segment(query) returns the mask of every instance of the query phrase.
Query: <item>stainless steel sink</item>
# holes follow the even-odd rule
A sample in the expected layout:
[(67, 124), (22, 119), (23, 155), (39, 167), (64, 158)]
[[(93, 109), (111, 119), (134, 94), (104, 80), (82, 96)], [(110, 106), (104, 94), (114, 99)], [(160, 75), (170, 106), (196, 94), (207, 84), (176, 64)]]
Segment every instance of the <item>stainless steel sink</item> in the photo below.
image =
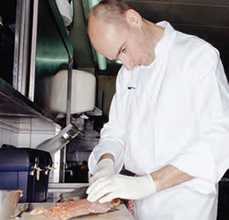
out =
[(18, 190), (0, 190), (0, 213), (1, 219), (8, 220), (9, 220), (12, 215), (14, 215), (14, 213), (21, 195), (22, 195), (22, 191)]

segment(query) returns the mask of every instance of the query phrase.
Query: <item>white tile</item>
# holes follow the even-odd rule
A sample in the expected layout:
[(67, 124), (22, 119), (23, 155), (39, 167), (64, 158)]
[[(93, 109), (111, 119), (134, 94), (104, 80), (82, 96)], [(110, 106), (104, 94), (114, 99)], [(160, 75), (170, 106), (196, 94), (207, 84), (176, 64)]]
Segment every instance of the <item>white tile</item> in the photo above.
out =
[(3, 142), (3, 137), (2, 139), (3, 133), (2, 128), (0, 128), (0, 146), (2, 146)]
[(33, 118), (32, 121), (32, 131), (51, 131), (55, 130), (55, 128), (54, 124), (53, 124), (41, 119)]
[(32, 119), (30, 118), (21, 118), (19, 125), (20, 132), (24, 132), (25, 131), (26, 132), (31, 131)]
[(12, 132), (10, 132), (9, 135), (9, 140), (10, 144), (14, 146), (18, 146), (18, 137), (16, 133)]
[(35, 147), (42, 142), (54, 136), (53, 134), (37, 133), (32, 133), (31, 138), (31, 147), (33, 148)]
[(20, 147), (30, 147), (31, 143), (29, 142), (31, 142), (30, 138), (31, 136), (28, 132), (27, 134), (25, 133), (19, 134), (21, 133), (17, 134), (17, 140), (18, 138), (17, 143), (18, 141), (17, 146)]

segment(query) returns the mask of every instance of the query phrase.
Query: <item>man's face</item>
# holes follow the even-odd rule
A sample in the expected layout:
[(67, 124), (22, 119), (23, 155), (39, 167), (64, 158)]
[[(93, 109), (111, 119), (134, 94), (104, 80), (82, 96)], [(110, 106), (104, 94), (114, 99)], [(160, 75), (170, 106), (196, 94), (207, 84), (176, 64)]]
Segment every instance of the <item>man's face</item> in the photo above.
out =
[(149, 52), (150, 48), (148, 48), (144, 42), (144, 35), (141, 30), (138, 26), (132, 26), (124, 22), (124, 23), (119, 22), (110, 24), (100, 20), (96, 20), (92, 16), (89, 20), (88, 30), (90, 39), (95, 49), (100, 53), (106, 57), (111, 60), (120, 60), (127, 69), (132, 69), (139, 65), (146, 65), (152, 63), (151, 53)]

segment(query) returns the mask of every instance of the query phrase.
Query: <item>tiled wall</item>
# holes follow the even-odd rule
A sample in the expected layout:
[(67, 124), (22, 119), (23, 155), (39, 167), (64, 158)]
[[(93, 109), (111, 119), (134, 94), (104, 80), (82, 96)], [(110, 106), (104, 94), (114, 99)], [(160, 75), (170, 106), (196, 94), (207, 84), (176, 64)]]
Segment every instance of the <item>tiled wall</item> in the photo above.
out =
[(16, 119), (12, 119), (0, 118), (0, 146), (2, 146), (4, 144), (17, 145), (18, 141), (18, 137), (17, 135), (18, 131), (18, 127), (19, 121)]
[(34, 148), (43, 141), (54, 136), (56, 133), (56, 126), (43, 120), (35, 118), (31, 118), (33, 119), (21, 119), (20, 124), (18, 135), (18, 146), (21, 147), (29, 147)]
[[(60, 128), (56, 125), (37, 118), (15, 118), (9, 117), (11, 118), (2, 117), (0, 120), (0, 147), (5, 144), (13, 145), (17, 147), (25, 147), (34, 148), (43, 141), (48, 139), (56, 135)], [(50, 182), (59, 182), (59, 159), (60, 153), (59, 151), (52, 155), (53, 161), (53, 166), (56, 169), (50, 175)]]
[(18, 147), (27, 147), (34, 148), (43, 141), (49, 138), (54, 136), (56, 134), (57, 128), (52, 124), (41, 119), (35, 118), (0, 118), (0, 146), (2, 146), (2, 144), (9, 144), (14, 145)]

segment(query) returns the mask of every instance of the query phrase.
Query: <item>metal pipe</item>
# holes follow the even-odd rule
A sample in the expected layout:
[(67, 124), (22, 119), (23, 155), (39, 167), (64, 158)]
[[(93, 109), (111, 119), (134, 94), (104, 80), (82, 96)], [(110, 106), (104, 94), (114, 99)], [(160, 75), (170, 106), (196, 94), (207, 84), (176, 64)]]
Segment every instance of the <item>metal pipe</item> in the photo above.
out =
[[(67, 97), (66, 114), (66, 126), (68, 126), (71, 122), (71, 112), (72, 94), (72, 74), (73, 62), (73, 58), (71, 57), (69, 57), (68, 71), (67, 84)], [(65, 183), (65, 175), (66, 161), (66, 145), (65, 147), (61, 149), (61, 160), (62, 164), (61, 171), (62, 171), (60, 177), (61, 182)]]
[(20, 92), (27, 97), (28, 95), (28, 88), (27, 84), (29, 72), (29, 61), (30, 53), (31, 51), (29, 50), (30, 34), (30, 21), (31, 3), (33, 1), (29, 0), (24, 0), (24, 6), (23, 10), (24, 18), (24, 32), (22, 56), (22, 61), (23, 65), (22, 66), (22, 70), (21, 74), (22, 80), (20, 83), (21, 87)]
[(15, 31), (14, 54), (14, 58), (13, 75), (13, 88), (17, 90), (18, 88), (18, 75), (19, 69), (18, 71), (19, 65), (19, 57), (20, 39), (20, 32), (21, 16), (21, 12), (22, 2), (21, 0), (17, 0), (16, 11), (16, 18)]
[(25, 0), (23, 1), (19, 0), (17, 1), (16, 14), (16, 20), (15, 41), (14, 59), (13, 76), (13, 87), (17, 90), (22, 94), (26, 96), (26, 89), (28, 70), (29, 46), (29, 25), (30, 19), (29, 21), (30, 13), (30, 5), (31, 1), (29, 0)]
[[(70, 125), (71, 119), (71, 107), (72, 87), (72, 78), (73, 58), (73, 48), (71, 43), (69, 42), (66, 30), (65, 29), (64, 23), (62, 19), (55, 1), (49, 0), (49, 4), (51, 7), (54, 16), (58, 31), (65, 47), (68, 55), (69, 60), (68, 65), (68, 69), (67, 88), (67, 93), (66, 112), (66, 126)], [(60, 161), (60, 182), (65, 182), (65, 178), (66, 158), (66, 146), (61, 150)]]
[(38, 12), (39, 0), (34, 0), (33, 3), (33, 15), (32, 32), (31, 49), (30, 67), (29, 81), (29, 85), (28, 98), (32, 101), (34, 101), (35, 85), (35, 61), (36, 55), (37, 37), (37, 32), (38, 16)]

